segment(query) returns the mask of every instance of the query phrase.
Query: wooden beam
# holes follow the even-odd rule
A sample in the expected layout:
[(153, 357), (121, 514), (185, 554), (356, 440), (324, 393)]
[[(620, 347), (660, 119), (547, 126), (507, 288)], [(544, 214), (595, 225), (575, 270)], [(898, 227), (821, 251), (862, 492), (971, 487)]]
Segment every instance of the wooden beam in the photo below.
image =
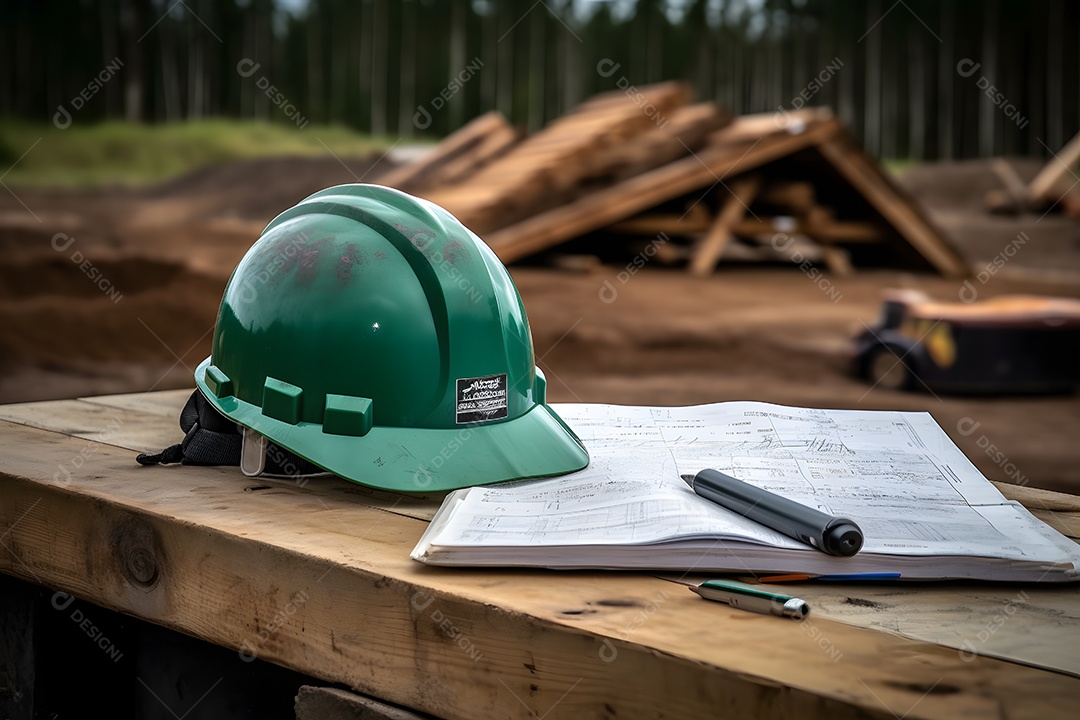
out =
[(822, 155), (897, 231), (929, 264), (946, 277), (966, 277), (970, 271), (964, 259), (922, 213), (918, 208), (884, 173), (845, 133), (845, 137), (831, 137), (820, 142), (817, 146)]
[[(1072, 175), (1072, 170), (1080, 161), (1080, 133), (1078, 133), (1058, 152), (1054, 154), (1028, 186), (1028, 194), (1031, 199), (1053, 202), (1057, 201), (1060, 197), (1052, 197), (1052, 191), (1055, 185), (1068, 174)], [(1071, 180), (1067, 185), (1072, 185)]]
[(609, 232), (629, 234), (654, 235), (664, 232), (670, 235), (693, 235), (707, 232), (712, 225), (712, 219), (704, 203), (698, 203), (690, 213), (681, 214), (667, 213), (655, 213), (642, 215), (615, 223), (603, 229)]
[(1012, 164), (1004, 158), (995, 158), (991, 163), (991, 169), (1003, 184), (1008, 204), (1022, 212), (1026, 212), (1032, 204), (1032, 198), (1027, 187), (1019, 176)]
[(732, 230), (735, 235), (749, 236), (782, 232), (790, 234), (802, 234), (820, 242), (829, 243), (876, 243), (885, 240), (881, 229), (871, 223), (848, 221), (838, 221), (811, 223), (800, 219), (793, 219), (792, 225), (778, 225), (775, 218), (749, 218), (741, 220), (734, 225)]
[(841, 277), (850, 275), (855, 271), (850, 261), (849, 253), (845, 250), (829, 244), (824, 244), (821, 248), (823, 260), (831, 273)]
[(722, 192), (727, 195), (709, 232), (695, 250), (689, 268), (691, 273), (698, 276), (704, 276), (712, 273), (732, 235), (732, 228), (743, 218), (760, 187), (761, 181), (759, 176), (754, 175), (737, 179), (730, 183), (729, 187)]
[(833, 113), (827, 108), (807, 108), (789, 113), (785, 119), (772, 112), (739, 116), (728, 126), (714, 134), (714, 140), (719, 143), (753, 142), (765, 137), (784, 135), (796, 136), (805, 132), (809, 127), (833, 120)]

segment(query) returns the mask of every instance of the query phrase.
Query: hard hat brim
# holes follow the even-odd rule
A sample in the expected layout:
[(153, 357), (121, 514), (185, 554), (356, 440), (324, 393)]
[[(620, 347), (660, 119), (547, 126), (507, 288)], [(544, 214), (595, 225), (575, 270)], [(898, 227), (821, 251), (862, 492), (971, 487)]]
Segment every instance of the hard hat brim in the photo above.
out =
[(210, 390), (206, 380), (209, 357), (196, 368), (195, 379), (199, 390), (220, 413), (241, 425), (261, 433), (280, 446), (342, 478), (370, 487), (399, 492), (416, 493), (438, 492), (510, 480), (566, 474), (587, 467), (590, 458), (582, 443), (548, 405), (538, 404), (517, 418), (500, 422), (464, 424), (454, 429), (441, 429), (374, 426), (362, 437), (325, 433), (321, 424), (306, 422), (292, 424), (264, 415), (261, 407), (232, 396), (219, 398)]

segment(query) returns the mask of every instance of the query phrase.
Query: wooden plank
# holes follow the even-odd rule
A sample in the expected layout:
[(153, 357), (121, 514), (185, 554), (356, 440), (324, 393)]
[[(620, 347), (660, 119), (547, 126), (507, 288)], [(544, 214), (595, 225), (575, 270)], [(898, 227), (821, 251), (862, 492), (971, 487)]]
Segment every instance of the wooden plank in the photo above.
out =
[(946, 277), (966, 277), (969, 273), (969, 268), (962, 257), (904, 193), (889, 180), (877, 164), (872, 160), (847, 137), (840, 139), (840, 135), (823, 140), (817, 146), (823, 157), (853, 186), (861, 193), (864, 197), (929, 264)]
[(743, 142), (754, 142), (764, 138), (785, 135), (800, 135), (808, 128), (834, 119), (831, 111), (827, 108), (807, 108), (802, 110), (791, 112), (786, 120), (779, 120), (776, 113), (763, 113), (740, 116), (713, 137), (717, 143), (732, 144)]
[[(140, 401), (141, 394), (119, 395), (108, 399), (50, 401), (4, 405), (0, 405), (0, 419), (86, 441), (76, 454), (58, 458), (53, 468), (53, 482), (65, 485), (86, 467), (102, 443), (128, 451), (129, 466), (149, 473), (170, 471), (169, 467), (141, 468), (135, 464), (135, 454), (142, 452), (155, 452), (184, 439), (179, 424), (179, 412), (190, 391), (168, 391), (161, 393), (151, 393)], [(332, 477), (294, 478), (247, 478), (247, 487), (259, 487), (266, 490), (295, 489), (304, 493), (308, 487), (326, 487), (328, 492), (348, 497), (368, 506), (428, 521), (437, 510), (445, 493), (428, 496), (403, 496), (340, 481)], [(175, 412), (162, 413), (155, 408), (175, 404)], [(235, 468), (220, 468), (220, 472), (236, 472)]]
[(1001, 180), (1005, 190), (1005, 203), (1020, 211), (1025, 211), (1031, 206), (1032, 200), (1027, 187), (1019, 176), (1012, 164), (1004, 158), (996, 158), (991, 161), (991, 168), (995, 175)]
[(471, 176), (468, 181), (424, 191), (423, 196), (444, 207), (480, 236), (558, 204), (583, 183), (606, 171), (612, 154), (620, 152), (630, 142), (658, 125), (664, 118), (690, 100), (691, 86), (680, 82), (668, 82), (639, 88), (640, 102), (623, 94), (621, 98), (613, 96), (596, 103), (586, 103), (577, 111), (559, 118)]
[[(131, 410), (142, 413), (153, 414), (174, 419), (178, 419), (181, 410), (195, 388), (187, 388), (167, 391), (143, 392), (112, 395), (83, 397), (78, 399), (84, 402), (120, 409)], [(4, 409), (0, 407), (0, 413)]]
[(705, 276), (712, 273), (732, 235), (732, 227), (742, 219), (759, 188), (761, 183), (761, 178), (757, 175), (735, 179), (725, 192), (728, 196), (724, 201), (709, 232), (695, 250), (689, 266), (690, 272), (698, 276)]
[(76, 452), (84, 441), (21, 426), (0, 427), (0, 570), (190, 634), (416, 710), (452, 718), (565, 716), (637, 718), (713, 716), (718, 708), (734, 717), (925, 718), (992, 717), (1032, 718), (1073, 717), (1080, 679), (981, 657), (963, 661), (954, 650), (823, 619), (798, 624), (705, 602), (669, 582), (634, 574), (448, 570), (419, 566), (406, 556), (426, 524), (330, 496), (310, 497), (287, 492), (244, 492), (247, 480), (209, 468), (180, 467), (153, 474), (130, 467), (126, 453), (103, 445), (85, 474), (58, 488), (43, 471), (41, 459)]
[(433, 169), (431, 173), (423, 179), (423, 188), (459, 181), (467, 178), (488, 163), (506, 153), (520, 141), (522, 133), (507, 124), (489, 132), (470, 148), (460, 153)]
[(712, 225), (713, 219), (704, 203), (696, 203), (691, 211), (679, 214), (671, 213), (652, 213), (641, 215), (615, 223), (604, 229), (608, 232), (630, 234), (653, 235), (664, 233), (671, 235), (693, 235), (707, 232)]
[(847, 251), (829, 244), (823, 244), (821, 248), (822, 258), (831, 273), (838, 276), (843, 277), (853, 274), (854, 269), (850, 261), (850, 257)]
[[(164, 445), (159, 445), (159, 438), (167, 438), (166, 445), (178, 442), (183, 438), (179, 425), (179, 412), (171, 416), (158, 412), (147, 412), (140, 409), (112, 407), (105, 404), (73, 400), (13, 404), (0, 406), (0, 419), (98, 443), (104, 443), (130, 451), (134, 453), (160, 450)], [(77, 469), (61, 462), (57, 469), (71, 471)], [(73, 463), (81, 467), (82, 463), (73, 459)], [(85, 448), (94, 447), (84, 443)]]
[(650, 129), (632, 142), (613, 149), (596, 168), (596, 174), (610, 176), (615, 179), (622, 179), (645, 172), (682, 157), (700, 148), (712, 133), (730, 121), (730, 115), (713, 103), (702, 103), (685, 107), (676, 108), (661, 126)]
[(428, 184), (427, 176), (433, 174), (442, 166), (466, 154), (489, 136), (503, 134), (508, 130), (513, 134), (513, 130), (504, 116), (499, 111), (492, 111), (479, 116), (466, 124), (439, 143), (431, 153), (416, 161), (395, 169), (378, 179), (381, 184), (409, 191), (415, 190)]
[(814, 223), (805, 220), (788, 218), (786, 223), (780, 223), (774, 218), (745, 218), (733, 225), (733, 232), (737, 235), (750, 236), (780, 232), (791, 234), (802, 234), (816, 240), (828, 243), (875, 243), (884, 241), (884, 236), (880, 229), (871, 223), (850, 221), (835, 221)]
[[(1051, 202), (1056, 202), (1061, 196), (1053, 197), (1052, 189), (1064, 178), (1068, 175), (1072, 175), (1072, 170), (1080, 161), (1080, 133), (1078, 133), (1057, 153), (1051, 158), (1031, 182), (1028, 187), (1028, 195), (1031, 199)], [(1070, 186), (1074, 183), (1070, 179), (1066, 186)]]
[(834, 120), (809, 126), (805, 132), (796, 134), (778, 133), (759, 141), (733, 145), (712, 141), (693, 156), (681, 159), (590, 194), (556, 209), (548, 211), (487, 235), (485, 239), (504, 263), (509, 263), (578, 236), (600, 229), (688, 193), (711, 187), (731, 174), (741, 174), (774, 160), (810, 146), (835, 132), (839, 126)]
[(757, 197), (762, 204), (788, 208), (791, 215), (800, 215), (806, 213), (816, 206), (816, 193), (813, 183), (805, 181), (786, 181), (766, 180), (764, 186)]
[(1061, 641), (1073, 633), (1072, 623), (1061, 610), (1076, 603), (1077, 587), (1039, 588), (1037, 593), (1030, 592), (1030, 585), (1006, 583), (964, 584), (961, 600), (954, 585), (946, 583), (925, 583), (918, 586), (919, 603), (910, 602), (911, 591), (901, 583), (849, 584), (843, 593), (818, 583), (802, 583), (795, 587), (782, 585), (779, 592), (796, 593), (820, 616), (865, 627), (875, 626), (915, 639), (927, 640), (955, 648), (963, 658), (977, 651), (980, 655), (1004, 658), (1038, 667), (1051, 668), (1074, 675), (1080, 674), (1080, 645)]

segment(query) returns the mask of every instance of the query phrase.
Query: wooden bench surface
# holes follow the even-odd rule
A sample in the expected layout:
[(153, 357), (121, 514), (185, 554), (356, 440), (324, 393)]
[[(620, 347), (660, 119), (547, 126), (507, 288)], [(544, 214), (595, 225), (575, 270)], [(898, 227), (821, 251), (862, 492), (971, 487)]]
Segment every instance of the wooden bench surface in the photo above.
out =
[[(799, 717), (856, 718), (1074, 717), (1080, 678), (895, 635), (886, 628), (859, 627), (813, 615), (802, 623), (748, 613), (701, 600), (681, 586), (647, 574), (444, 569), (421, 566), (407, 557), (439, 503), (372, 491), (332, 478), (296, 482), (242, 476), (237, 468), (139, 467), (131, 450), (159, 449), (181, 439), (176, 416), (189, 391), (0, 406), (0, 571), (217, 643), (386, 700), (444, 717)], [(1002, 491), (1069, 536), (1080, 536), (1080, 502), (1073, 496), (1002, 485)], [(1028, 585), (1023, 590), (1057, 614), (1063, 644), (1074, 644), (1080, 628), (1080, 596), (1074, 587), (1045, 589)], [(935, 589), (936, 603), (951, 596), (959, 608), (970, 593), (961, 584)], [(889, 589), (917, 601), (920, 588)]]

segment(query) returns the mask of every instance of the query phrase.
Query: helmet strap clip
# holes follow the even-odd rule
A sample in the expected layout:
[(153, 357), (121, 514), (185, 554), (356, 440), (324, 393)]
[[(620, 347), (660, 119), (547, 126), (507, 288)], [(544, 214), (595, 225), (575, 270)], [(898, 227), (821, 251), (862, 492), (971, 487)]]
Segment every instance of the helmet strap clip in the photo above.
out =
[(255, 477), (260, 475), (265, 471), (266, 459), (267, 437), (256, 431), (244, 426), (240, 464), (243, 474), (249, 477)]

